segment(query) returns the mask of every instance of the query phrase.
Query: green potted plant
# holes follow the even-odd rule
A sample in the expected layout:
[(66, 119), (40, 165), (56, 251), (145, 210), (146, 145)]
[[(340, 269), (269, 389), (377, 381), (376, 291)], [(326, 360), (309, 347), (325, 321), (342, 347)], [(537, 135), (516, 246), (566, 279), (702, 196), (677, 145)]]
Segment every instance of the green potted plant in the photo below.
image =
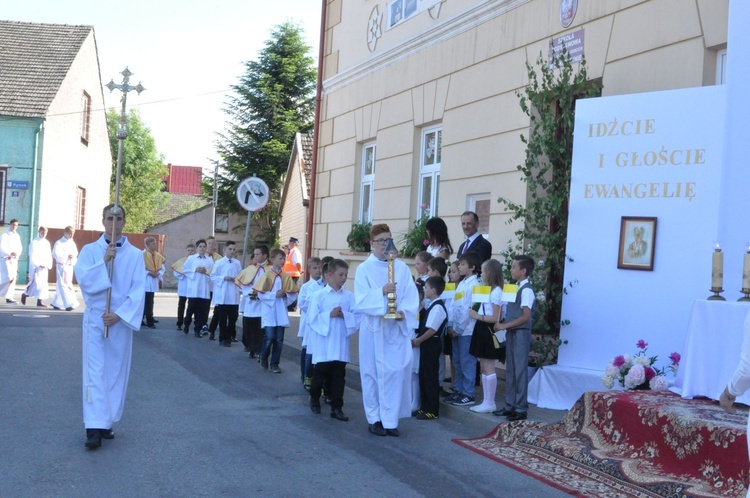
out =
[(427, 232), (425, 225), (428, 218), (425, 213), (421, 218), (414, 222), (414, 226), (405, 232), (401, 239), (402, 249), (401, 247), (400, 254), (404, 257), (414, 257), (418, 253), (425, 250), (429, 243)]
[(372, 225), (369, 221), (364, 223), (356, 223), (352, 225), (352, 228), (347, 237), (347, 243), (349, 248), (354, 252), (370, 252), (370, 230)]

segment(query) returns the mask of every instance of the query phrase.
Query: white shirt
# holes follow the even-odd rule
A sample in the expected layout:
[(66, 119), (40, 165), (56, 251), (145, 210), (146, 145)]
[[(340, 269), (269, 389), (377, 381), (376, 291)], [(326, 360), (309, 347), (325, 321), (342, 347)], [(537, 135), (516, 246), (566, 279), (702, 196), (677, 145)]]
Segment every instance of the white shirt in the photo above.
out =
[[(201, 256), (197, 253), (188, 257), (183, 266), (183, 274), (187, 277), (188, 281), (187, 298), (195, 298), (210, 299), (210, 282), (211, 282), (209, 273), (213, 267), (213, 259), (208, 256)], [(196, 272), (197, 267), (202, 267), (206, 269), (206, 274)]]

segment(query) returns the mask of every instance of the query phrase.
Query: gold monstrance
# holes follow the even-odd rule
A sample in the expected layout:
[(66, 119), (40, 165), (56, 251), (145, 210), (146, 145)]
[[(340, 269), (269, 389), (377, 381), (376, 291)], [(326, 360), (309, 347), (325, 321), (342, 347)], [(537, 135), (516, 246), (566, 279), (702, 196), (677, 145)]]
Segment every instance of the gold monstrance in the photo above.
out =
[[(394, 260), (398, 254), (398, 250), (393, 242), (393, 238), (389, 238), (384, 252), (388, 263), (388, 283), (394, 283)], [(403, 319), (402, 313), (396, 311), (396, 293), (395, 292), (389, 292), (386, 296), (388, 301), (387, 306), (387, 312), (384, 316), (385, 319), (392, 319), (399, 320)]]

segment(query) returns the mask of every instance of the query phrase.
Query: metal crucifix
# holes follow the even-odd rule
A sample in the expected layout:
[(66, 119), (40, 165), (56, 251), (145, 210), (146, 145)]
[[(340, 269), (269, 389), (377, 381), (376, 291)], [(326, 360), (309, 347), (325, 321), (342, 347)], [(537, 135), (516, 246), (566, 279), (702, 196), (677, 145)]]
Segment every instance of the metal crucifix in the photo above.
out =
[[(126, 111), (126, 105), (128, 92), (135, 90), (139, 95), (145, 89), (140, 82), (135, 86), (129, 85), (129, 79), (132, 74), (127, 67), (120, 73), (123, 77), (123, 82), (119, 85), (114, 83), (112, 79), (106, 86), (111, 92), (115, 89), (122, 91), (121, 105), (121, 113), (119, 121), (119, 126), (116, 136), (118, 140), (118, 150), (115, 180), (115, 189), (114, 206), (110, 209), (110, 213), (115, 217), (121, 214), (122, 211), (119, 205), (120, 179), (122, 169), (124, 141), (127, 137), (126, 124), (127, 120)], [(111, 287), (107, 290), (106, 309), (106, 313), (110, 313)], [(111, 261), (108, 268), (108, 273), (110, 281), (112, 281), (114, 261)], [(110, 234), (110, 241), (114, 242), (114, 228), (117, 223), (113, 223), (112, 228), (112, 234)], [(108, 338), (108, 326), (104, 327), (104, 338)]]

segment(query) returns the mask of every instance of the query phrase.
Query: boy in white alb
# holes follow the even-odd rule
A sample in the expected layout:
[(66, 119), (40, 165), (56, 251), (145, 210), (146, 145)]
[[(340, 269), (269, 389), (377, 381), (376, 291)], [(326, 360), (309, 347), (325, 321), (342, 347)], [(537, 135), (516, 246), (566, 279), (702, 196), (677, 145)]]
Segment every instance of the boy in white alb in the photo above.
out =
[(145, 266), (146, 280), (145, 304), (143, 321), (145, 326), (151, 329), (155, 329), (155, 322), (153, 314), (154, 299), (154, 295), (159, 289), (159, 282), (161, 282), (166, 269), (164, 265), (165, 259), (157, 250), (157, 243), (155, 237), (146, 237), (144, 240), (145, 247), (143, 254)]
[(349, 361), (350, 337), (358, 330), (360, 315), (354, 308), (354, 294), (343, 287), (348, 277), (348, 263), (339, 259), (334, 259), (327, 266), (327, 285), (321, 290), (313, 295), (309, 307), (308, 333), (316, 337), (312, 342), (312, 360), (315, 366), (310, 392), (310, 405), (313, 413), (320, 414), (320, 398), (323, 386), (326, 385), (326, 393), (330, 398), (331, 413), (329, 417), (342, 421), (348, 421), (348, 417), (342, 412), (345, 383), (346, 365)]
[(32, 297), (37, 299), (37, 306), (42, 307), (47, 307), (42, 301), (49, 298), (49, 287), (48, 283), (49, 271), (53, 263), (50, 244), (46, 237), (48, 228), (41, 226), (38, 231), (38, 235), (29, 245), (29, 281), (26, 288), (22, 294), (22, 304), (25, 305), (27, 297)]
[[(239, 298), (239, 288), (235, 283), (235, 278), (242, 270), (240, 262), (234, 256), (236, 244), (232, 241), (227, 241), (224, 247), (224, 257), (215, 262), (210, 277), (213, 283), (213, 298), (214, 312), (218, 317), (220, 333), (219, 337), (220, 345), (231, 348), (231, 343), (236, 335), (236, 322), (238, 318)], [(209, 340), (214, 338), (214, 332), (210, 332)]]
[(214, 263), (213, 259), (206, 254), (207, 245), (205, 240), (201, 239), (196, 242), (197, 254), (189, 256), (183, 266), (183, 272), (188, 280), (188, 288), (187, 292), (188, 302), (183, 332), (189, 334), (190, 325), (195, 319), (194, 328), (195, 337), (200, 338), (207, 330), (207, 324), (210, 305), (210, 290), (211, 286), (210, 273)]
[(253, 290), (253, 286), (262, 276), (265, 272), (267, 267), (269, 251), (268, 247), (262, 244), (255, 247), (253, 254), (253, 263), (247, 267), (236, 277), (235, 282), (239, 286), (244, 299), (242, 306), (243, 319), (242, 324), (243, 330), (242, 341), (245, 349), (250, 359), (258, 358), (263, 345), (263, 331), (261, 325), (261, 319), (262, 305), (258, 297), (257, 292)]
[(260, 355), (262, 368), (269, 369), (269, 355), (270, 357), (270, 368), (273, 373), (282, 373), (279, 365), (283, 344), (285, 328), (289, 326), (289, 321), (287, 307), (297, 299), (298, 287), (291, 277), (282, 271), (286, 256), (283, 250), (275, 249), (271, 252), (270, 259), (272, 266), (258, 281), (253, 288), (257, 293), (262, 305), (261, 325), (264, 330), (264, 343)]
[(313, 374), (312, 369), (311, 348), (309, 348), (310, 341), (315, 339), (308, 334), (308, 318), (307, 314), (311, 299), (313, 295), (324, 287), (325, 283), (322, 277), (322, 263), (320, 258), (312, 257), (308, 260), (307, 265), (309, 280), (301, 286), (297, 303), (300, 310), (300, 318), (298, 330), (298, 337), (302, 339), (302, 345), (300, 357), (301, 380), (305, 389), (309, 389)]
[(186, 247), (187, 256), (180, 259), (171, 266), (174, 276), (177, 280), (178, 284), (177, 289), (178, 299), (177, 322), (177, 330), (182, 330), (182, 328), (185, 316), (185, 308), (187, 300), (187, 279), (182, 271), (182, 267), (189, 256), (190, 256), (196, 253), (195, 244), (189, 243)]

